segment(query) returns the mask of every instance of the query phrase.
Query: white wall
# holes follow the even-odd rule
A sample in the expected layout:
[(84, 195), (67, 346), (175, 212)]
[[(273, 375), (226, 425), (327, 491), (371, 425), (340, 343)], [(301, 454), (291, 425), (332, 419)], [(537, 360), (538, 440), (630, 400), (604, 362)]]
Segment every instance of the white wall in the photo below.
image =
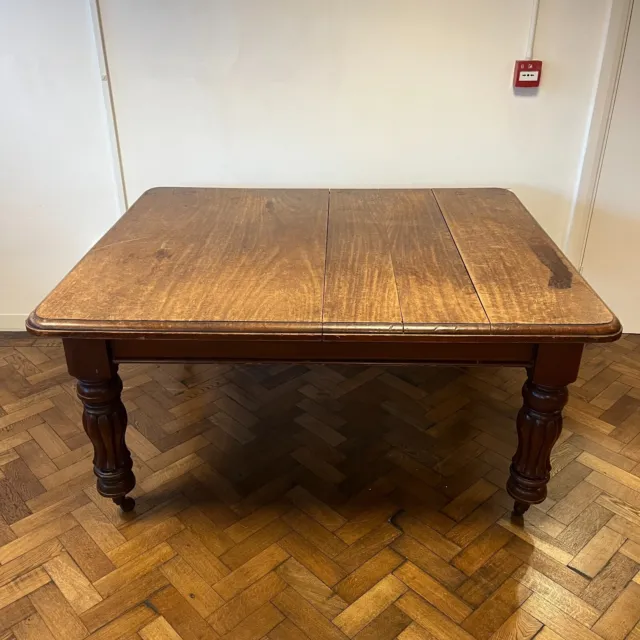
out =
[(635, 2), (619, 84), (608, 137), (584, 256), (583, 271), (588, 280), (617, 314), (626, 331), (640, 333), (640, 203), (638, 195), (638, 182), (640, 172), (640, 2)]
[[(512, 187), (556, 240), (561, 243), (570, 214), (595, 87), (611, 0), (542, 0), (535, 54), (545, 61), (542, 89), (536, 97), (515, 97), (510, 84), (514, 60), (524, 54), (531, 7), (527, 0), (179, 0), (102, 0), (101, 4), (126, 184), (130, 202), (151, 185), (396, 186), (495, 185)], [(0, 53), (0, 83), (17, 101), (0, 101), (0, 136), (10, 138), (9, 152), (0, 148), (0, 231), (11, 253), (0, 255), (0, 274), (12, 276), (9, 293), (0, 292), (0, 313), (26, 314), (109, 224), (117, 210), (99, 78), (93, 50), (86, 0), (0, 0)]]
[(88, 3), (82, 0), (0, 0), (0, 329), (23, 329), (25, 317), (43, 297), (115, 220), (118, 214), (103, 100)]
[(610, 6), (607, 0), (542, 0), (535, 54), (545, 61), (543, 84), (538, 97), (514, 97), (510, 83), (515, 59), (524, 55), (532, 6), (528, 0), (229, 0), (109, 0), (101, 3), (129, 196), (134, 198), (153, 185), (298, 185), (302, 186), (497, 185), (512, 187), (557, 241), (562, 242), (570, 212)]

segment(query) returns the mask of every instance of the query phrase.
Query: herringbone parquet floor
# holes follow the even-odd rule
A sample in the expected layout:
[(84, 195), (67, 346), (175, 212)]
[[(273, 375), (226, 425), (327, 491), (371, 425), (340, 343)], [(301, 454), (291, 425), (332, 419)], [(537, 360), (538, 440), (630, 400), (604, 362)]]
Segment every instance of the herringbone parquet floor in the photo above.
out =
[(131, 425), (127, 438), (135, 460), (137, 511), (126, 515), (96, 494), (91, 469), (91, 447), (81, 428), (79, 408), (58, 341), (0, 335), (0, 638), (5, 639), (253, 639), (517, 639), (640, 640), (640, 336), (627, 336), (617, 344), (589, 347), (566, 413), (565, 430), (553, 454), (554, 473), (547, 502), (527, 512), (524, 522), (510, 519), (511, 502), (503, 489), (516, 440), (514, 424), (524, 372), (507, 369), (480, 369), (272, 366), (129, 366), (121, 368)]

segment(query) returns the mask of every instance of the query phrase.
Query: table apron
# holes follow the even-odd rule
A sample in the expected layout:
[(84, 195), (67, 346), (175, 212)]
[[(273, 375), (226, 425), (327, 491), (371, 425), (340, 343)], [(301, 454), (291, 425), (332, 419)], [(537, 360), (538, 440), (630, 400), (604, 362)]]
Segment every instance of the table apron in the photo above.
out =
[(454, 342), (450, 343), (356, 342), (329, 342), (293, 340), (285, 341), (234, 340), (230, 341), (182, 340), (124, 340), (109, 340), (111, 356), (114, 362), (186, 362), (257, 362), (361, 363), (398, 364), (414, 363), (464, 365), (531, 366), (535, 360), (537, 345), (533, 343), (492, 343)]

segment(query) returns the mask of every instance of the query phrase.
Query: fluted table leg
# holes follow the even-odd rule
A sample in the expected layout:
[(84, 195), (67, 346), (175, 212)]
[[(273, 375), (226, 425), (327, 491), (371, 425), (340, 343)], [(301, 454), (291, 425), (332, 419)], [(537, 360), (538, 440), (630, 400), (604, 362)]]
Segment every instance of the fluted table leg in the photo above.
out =
[(83, 426), (93, 445), (94, 451), (94, 472), (97, 478), (97, 489), (100, 494), (111, 499), (125, 511), (131, 511), (135, 505), (134, 500), (126, 495), (135, 488), (135, 479), (132, 469), (132, 458), (124, 440), (127, 424), (127, 414), (121, 399), (122, 382), (117, 372), (118, 366), (111, 361), (109, 346), (105, 341), (93, 340), (64, 340), (69, 372), (77, 378), (77, 393), (83, 405)]
[(108, 379), (93, 381), (78, 380), (77, 393), (84, 406), (83, 417), (83, 426), (94, 447), (94, 472), (97, 478), (97, 489), (102, 496), (109, 497), (125, 511), (130, 511), (135, 505), (134, 500), (125, 496), (135, 487), (135, 479), (132, 469), (132, 459), (125, 442), (125, 434), (127, 423), (127, 414), (121, 399), (122, 383), (115, 366), (113, 376)]
[(582, 345), (544, 345), (539, 346), (535, 364), (530, 370), (522, 391), (523, 403), (517, 418), (518, 446), (512, 461), (507, 487), (509, 494), (515, 499), (514, 514), (521, 516), (526, 512), (530, 505), (543, 502), (547, 495), (547, 485), (550, 479), (551, 469), (551, 452), (561, 432), (563, 422), (562, 411), (568, 399), (568, 385), (577, 378), (582, 349)]
[(551, 469), (550, 457), (552, 449), (561, 432), (562, 426), (562, 410), (566, 403), (568, 396), (567, 387), (545, 387), (528, 380), (523, 387), (524, 404), (517, 417), (518, 447), (512, 462), (508, 484), (508, 491), (515, 500), (514, 512), (520, 516), (528, 509), (530, 504), (540, 503), (546, 498)]

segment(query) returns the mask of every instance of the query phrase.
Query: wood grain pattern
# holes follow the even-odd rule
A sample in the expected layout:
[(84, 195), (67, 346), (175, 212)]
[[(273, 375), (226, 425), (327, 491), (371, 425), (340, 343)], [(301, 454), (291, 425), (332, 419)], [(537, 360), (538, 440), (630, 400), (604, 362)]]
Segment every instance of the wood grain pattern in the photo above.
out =
[(325, 287), (324, 332), (402, 331), (409, 332), (424, 332), (489, 331), (488, 321), (456, 247), (430, 190), (337, 190), (331, 192)]
[[(147, 191), (30, 316), (26, 327), (37, 335), (118, 338), (216, 337), (224, 341), (298, 339), (364, 341), (386, 340), (413, 342), (516, 339), (598, 341), (614, 340), (620, 333), (619, 322), (573, 268), (513, 194), (501, 189), (370, 190), (278, 190), (159, 188)], [(30, 462), (36, 474), (45, 475), (35, 448)], [(17, 355), (24, 369), (36, 367), (26, 354)]]
[(321, 330), (323, 285), (327, 219), (327, 192), (316, 190), (270, 190), (159, 188), (147, 191), (72, 271), (36, 311), (35, 324), (41, 328), (66, 326), (72, 331), (123, 328), (133, 331), (137, 328), (185, 331), (278, 331), (314, 333)]
[(350, 192), (337, 192), (332, 194), (328, 233), (323, 316), (323, 327), (326, 332), (402, 332), (403, 324), (394, 271), (394, 267), (384, 226), (376, 216), (371, 214), (368, 206), (357, 197), (349, 197)]
[(618, 321), (576, 271), (513, 193), (504, 189), (435, 189), (434, 194), (440, 207), (491, 323), (493, 333), (582, 333), (586, 335), (607, 335), (619, 333), (620, 329)]

